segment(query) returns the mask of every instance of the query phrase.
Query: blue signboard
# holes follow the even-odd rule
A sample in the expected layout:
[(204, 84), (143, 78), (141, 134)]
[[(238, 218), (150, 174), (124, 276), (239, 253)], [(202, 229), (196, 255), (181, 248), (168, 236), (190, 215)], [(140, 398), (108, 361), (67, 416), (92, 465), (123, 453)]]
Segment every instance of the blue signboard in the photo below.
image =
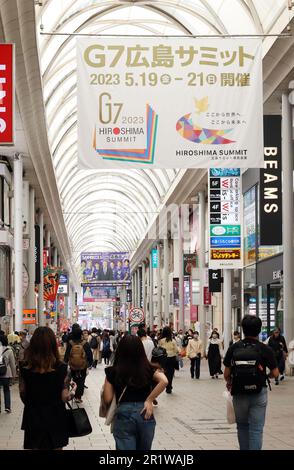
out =
[(158, 251), (157, 249), (153, 249), (151, 253), (152, 261), (152, 267), (154, 268), (158, 268)]
[(240, 169), (238, 168), (211, 168), (210, 171), (210, 176), (213, 177), (239, 177), (240, 175)]
[(241, 237), (211, 237), (211, 245), (212, 247), (225, 248), (237, 248), (241, 247)]

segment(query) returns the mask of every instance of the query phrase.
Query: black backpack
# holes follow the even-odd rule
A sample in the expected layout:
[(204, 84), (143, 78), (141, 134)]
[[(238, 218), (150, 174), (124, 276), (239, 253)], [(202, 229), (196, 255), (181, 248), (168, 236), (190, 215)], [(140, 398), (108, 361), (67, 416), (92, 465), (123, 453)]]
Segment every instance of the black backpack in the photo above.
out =
[(262, 360), (262, 354), (261, 345), (258, 343), (246, 342), (245, 339), (234, 344), (232, 355), (231, 369), (232, 377), (232, 395), (245, 394), (250, 395), (260, 393), (262, 389), (266, 384), (266, 368)]
[(188, 336), (184, 336), (184, 338), (182, 340), (182, 347), (187, 347), (189, 340)]
[(91, 349), (97, 349), (98, 347), (98, 343), (97, 336), (91, 336), (91, 339), (89, 344)]

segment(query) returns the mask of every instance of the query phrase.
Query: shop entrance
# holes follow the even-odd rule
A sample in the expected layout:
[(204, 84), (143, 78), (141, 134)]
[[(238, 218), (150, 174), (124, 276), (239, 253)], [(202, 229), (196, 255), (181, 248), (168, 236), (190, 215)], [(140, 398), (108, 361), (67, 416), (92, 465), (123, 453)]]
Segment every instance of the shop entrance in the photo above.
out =
[(264, 341), (276, 327), (280, 327), (283, 333), (283, 284), (281, 279), (276, 282), (271, 283), (264, 286), (259, 286), (259, 315), (262, 321), (262, 340)]

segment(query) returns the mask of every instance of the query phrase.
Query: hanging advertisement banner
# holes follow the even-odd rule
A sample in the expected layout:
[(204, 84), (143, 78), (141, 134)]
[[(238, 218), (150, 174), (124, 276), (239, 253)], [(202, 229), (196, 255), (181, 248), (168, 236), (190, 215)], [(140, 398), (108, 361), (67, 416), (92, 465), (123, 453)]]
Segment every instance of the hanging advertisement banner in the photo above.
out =
[(255, 38), (225, 38), (221, 41), (217, 38), (139, 38), (94, 38), (85, 37), (77, 39), (78, 105), (78, 148), (79, 164), (81, 168), (166, 168), (263, 167), (262, 90), (262, 41)]
[(151, 253), (152, 263), (152, 268), (158, 268), (159, 266), (158, 253), (158, 249), (152, 249)]
[(83, 289), (83, 302), (114, 302), (116, 301), (117, 289), (116, 287), (105, 286), (101, 287), (97, 286), (92, 287), (88, 286), (84, 286)]
[(183, 257), (183, 268), (184, 276), (190, 276), (192, 273), (192, 269), (195, 268), (196, 268), (197, 264), (196, 253), (192, 253), (194, 254), (184, 254)]
[(68, 295), (68, 274), (66, 273), (61, 273), (60, 276), (59, 280), (59, 284), (57, 293), (59, 294)]
[(39, 225), (35, 225), (35, 284), (40, 284), (41, 268), (40, 264), (41, 260), (40, 246), (40, 227)]
[(209, 171), (209, 182), (208, 186), (209, 190), (209, 194), (208, 198), (209, 202), (209, 268), (214, 269), (228, 268), (231, 269), (238, 269), (243, 267), (242, 238), (242, 202), (241, 179), (240, 169), (236, 168), (229, 169), (211, 168)]
[(277, 115), (269, 115), (264, 117), (264, 167), (260, 172), (260, 245), (274, 246), (275, 245), (282, 245), (282, 167), (281, 142), (281, 116)]
[(0, 145), (14, 145), (14, 98), (15, 94), (14, 73), (14, 69), (15, 65), (14, 60), (14, 44), (0, 44)]
[(120, 285), (130, 283), (131, 278), (130, 274), (129, 253), (125, 252), (101, 252), (93, 253), (83, 252), (81, 255), (81, 272), (82, 286), (110, 285)]
[(44, 269), (44, 293), (43, 297), (44, 301), (49, 301), (54, 302), (56, 298), (59, 282), (59, 280), (61, 272), (61, 268), (54, 267), (47, 265)]

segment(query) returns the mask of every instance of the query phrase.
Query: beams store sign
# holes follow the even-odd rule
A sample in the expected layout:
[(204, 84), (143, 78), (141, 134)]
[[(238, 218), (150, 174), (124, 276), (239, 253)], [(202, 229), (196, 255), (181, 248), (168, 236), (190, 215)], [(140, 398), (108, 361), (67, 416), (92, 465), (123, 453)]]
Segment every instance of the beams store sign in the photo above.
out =
[(14, 44), (0, 44), (0, 145), (13, 145), (14, 141)]
[(82, 168), (158, 168), (263, 167), (263, 158), (261, 40), (254, 38), (240, 39), (190, 38), (121, 38), (77, 38), (78, 82), (78, 146), (79, 163)]

